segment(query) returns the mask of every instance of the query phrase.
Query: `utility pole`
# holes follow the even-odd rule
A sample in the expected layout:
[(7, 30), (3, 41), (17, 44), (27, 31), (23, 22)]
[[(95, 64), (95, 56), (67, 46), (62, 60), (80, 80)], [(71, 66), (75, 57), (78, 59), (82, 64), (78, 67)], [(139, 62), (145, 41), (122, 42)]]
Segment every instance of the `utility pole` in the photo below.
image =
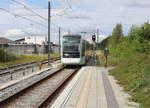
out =
[(61, 28), (59, 26), (59, 55), (61, 52), (61, 45), (60, 41), (61, 35)]
[(68, 34), (70, 34), (70, 29), (68, 29)]
[(99, 49), (99, 29), (97, 29), (97, 49)]
[(93, 31), (94, 36), (96, 33), (95, 32), (95, 28)]
[(86, 33), (88, 32), (82, 31), (84, 32), (79, 32), (84, 35), (84, 36), (85, 44), (84, 42), (85, 51), (86, 53)]
[(48, 64), (50, 67), (50, 59), (51, 47), (50, 38), (50, 34), (51, 30), (50, 32), (51, 19), (51, 4), (49, 0), (48, 5)]

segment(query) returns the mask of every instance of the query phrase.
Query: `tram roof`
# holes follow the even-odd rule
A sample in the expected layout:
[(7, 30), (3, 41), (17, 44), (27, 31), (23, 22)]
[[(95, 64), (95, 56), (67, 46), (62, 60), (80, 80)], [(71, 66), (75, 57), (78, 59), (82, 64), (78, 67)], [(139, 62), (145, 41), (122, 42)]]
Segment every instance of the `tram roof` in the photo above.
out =
[(62, 36), (64, 37), (81, 37), (81, 35), (75, 34), (68, 34), (66, 35)]

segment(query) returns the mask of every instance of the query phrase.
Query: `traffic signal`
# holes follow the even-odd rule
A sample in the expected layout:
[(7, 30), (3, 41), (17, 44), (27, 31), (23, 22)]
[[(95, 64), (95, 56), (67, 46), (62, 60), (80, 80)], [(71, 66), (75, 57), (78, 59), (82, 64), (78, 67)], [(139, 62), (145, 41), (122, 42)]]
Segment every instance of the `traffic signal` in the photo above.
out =
[(96, 36), (94, 34), (92, 37), (93, 42), (94, 41), (96, 40)]

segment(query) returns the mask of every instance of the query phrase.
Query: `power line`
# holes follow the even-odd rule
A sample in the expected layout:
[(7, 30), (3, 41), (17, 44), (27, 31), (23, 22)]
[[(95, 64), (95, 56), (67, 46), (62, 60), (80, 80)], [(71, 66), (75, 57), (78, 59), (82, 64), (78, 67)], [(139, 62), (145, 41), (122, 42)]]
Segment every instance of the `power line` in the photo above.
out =
[(36, 21), (32, 20), (28, 18), (15, 13), (3, 8), (0, 8), (0, 10), (4, 11), (11, 14), (16, 17), (20, 17), (21, 18), (29, 21), (36, 24), (37, 24), (42, 26), (46, 28), (48, 27)]
[[(48, 19), (38, 14), (31, 9), (29, 8), (24, 4), (15, 0), (10, 0), (12, 1), (23, 6), (24, 6), (24, 8), (33, 13), (37, 16), (38, 16), (46, 21), (48, 21)], [(71, 8), (72, 9), (71, 3), (70, 5), (68, 1), (69, 8), (65, 8), (62, 12), (64, 12), (68, 9)], [(58, 13), (53, 16), (60, 16)], [(60, 27), (55, 24), (54, 25), (57, 27)], [(59, 5), (61, 5), (60, 2)], [(51, 17), (53, 17), (52, 15)], [(73, 20), (72, 19), (72, 21), (73, 21)], [(56, 30), (55, 29), (55, 31), (56, 31)]]
[[(62, 8), (64, 9), (60, 12), (55, 14), (56, 15), (50, 16), (52, 17), (59, 16), (63, 16), (63, 15), (65, 11), (69, 9), (70, 8)], [(61, 14), (62, 12), (63, 14)]]
[(10, 0), (12, 1), (23, 6), (24, 6), (25, 9), (33, 13), (41, 18), (46, 21), (48, 20), (48, 19), (42, 16), (35, 12), (31, 9), (29, 8), (24, 4), (20, 2), (15, 0)]
[(75, 20), (71, 18), (67, 15), (69, 14), (66, 14), (67, 18), (71, 20), (71, 21), (76, 23), (76, 27), (77, 25), (80, 29), (81, 28), (79, 24), (74, 21)]
[[(48, 19), (42, 16), (34, 11), (30, 8), (28, 7), (24, 4), (20, 2), (15, 0), (10, 0), (12, 1), (23, 6), (25, 9), (33, 13), (37, 16), (38, 16), (44, 20), (47, 21)], [(63, 8), (63, 11), (62, 12), (66, 11), (68, 8)], [(53, 15), (55, 16), (59, 16), (58, 12), (57, 14)], [(53, 17), (52, 15), (51, 17)], [(48, 9), (48, 8), (47, 7), (47, 9)]]
[[(9, 13), (15, 16), (16, 17), (17, 16), (29, 21), (33, 22), (39, 25), (43, 26), (47, 28), (46, 26), (36, 21), (30, 19), (26, 17), (20, 15), (12, 12), (8, 10), (1, 8), (0, 9)], [(44, 20), (47, 21), (47, 18), (44, 17), (35, 12), (31, 9), (29, 8), (24, 4), (20, 2), (15, 0), (10, 0), (12, 1), (23, 6), (24, 6), (24, 8), (33, 13), (37, 16), (38, 16)], [(69, 7), (73, 10), (71, 5), (68, 0), (68, 3)], [(68, 15), (68, 17), (72, 22), (76, 22), (72, 19), (74, 18), (70, 18)], [(79, 27), (77, 28), (82, 28), (77, 24), (75, 25)], [(63, 10), (65, 13), (66, 9), (69, 9), (67, 8)], [(60, 26), (57, 26), (55, 23), (54, 26), (58, 27)], [(54, 29), (52, 30), (56, 31), (58, 30)], [(58, 15), (60, 14), (55, 14)]]
[[(65, 12), (67, 11), (65, 10), (70, 9), (73, 7), (68, 3), (66, 4), (68, 4), (68, 8), (66, 8), (61, 12), (65, 13), (61, 15), (59, 14), (54, 15), (56, 16), (62, 16), (67, 14), (69, 14)], [(73, 19), (68, 16), (66, 17), (71, 20), (73, 22), (74, 22)], [(61, 3), (57, 1), (57, 3), (60, 4), (58, 5), (62, 7)], [(78, 24), (77, 23), (76, 26), (78, 25), (78, 28), (80, 28)], [(57, 26), (59, 28), (56, 24), (55, 26)]]
[[(72, 17), (71, 18), (67, 12), (66, 14), (67, 18), (71, 20), (73, 22), (75, 22), (76, 23), (76, 27), (77, 25), (78, 27), (79, 28), (83, 28), (77, 23), (76, 22), (76, 21), (73, 20), (76, 18), (76, 19), (83, 18), (83, 17), (77, 17), (79, 16)], [(72, 7), (71, 2), (70, 4), (69, 0), (66, 0), (67, 3), (70, 9), (75, 12), (75, 11)], [(86, 17), (84, 17), (84, 18), (85, 18)]]
[[(42, 16), (35, 12), (30, 8), (29, 8), (24, 4), (20, 2), (15, 0), (10, 0), (12, 1), (23, 6), (24, 6), (24, 8), (33, 13), (37, 16), (38, 16), (43, 19), (43, 20), (48, 21), (48, 19)], [(57, 14), (53, 15), (55, 16), (59, 16), (58, 12)], [(58, 28), (60, 27), (55, 24), (52, 25), (56, 26)], [(62, 11), (62, 12), (67, 10), (67, 8)], [(51, 28), (55, 31), (56, 31), (58, 30)], [(51, 17), (53, 17), (52, 15)], [(47, 9), (48, 9), (48, 8), (47, 7)]]
[[(33, 23), (44, 27), (47, 28), (47, 26), (45, 26), (45, 25), (38, 22), (30, 19), (26, 17), (20, 15), (10, 11), (2, 8), (0, 8), (0, 10), (1, 10), (13, 15), (13, 16), (23, 18), (21, 19), (27, 20)], [(57, 32), (57, 30), (53, 28), (50, 28), (54, 31)], [(55, 25), (55, 26), (59, 27), (56, 25)]]

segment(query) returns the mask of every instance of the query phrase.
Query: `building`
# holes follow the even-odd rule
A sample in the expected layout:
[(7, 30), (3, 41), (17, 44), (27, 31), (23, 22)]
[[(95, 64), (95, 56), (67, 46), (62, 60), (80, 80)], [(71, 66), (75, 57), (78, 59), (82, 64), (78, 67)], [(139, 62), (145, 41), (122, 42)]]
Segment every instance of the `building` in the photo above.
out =
[(14, 43), (21, 44), (32, 44), (45, 45), (46, 41), (46, 38), (44, 37), (24, 37), (26, 38), (22, 38), (14, 41), (16, 42)]
[[(5, 51), (7, 51), (11, 53), (19, 55), (24, 54), (44, 54), (48, 53), (48, 47), (47, 43), (46, 38), (42, 37), (27, 37), (23, 38), (13, 41), (9, 39), (2, 37), (0, 37), (0, 48), (5, 49)], [(57, 45), (52, 42), (51, 43), (51, 53), (58, 53), (59, 51), (59, 46)]]
[(60, 48), (59, 50), (59, 48), (60, 46), (56, 44), (52, 44), (51, 48), (52, 46), (52, 53), (59, 53)]
[(0, 37), (0, 44), (4, 44), (13, 43), (15, 42), (11, 40), (4, 37)]

